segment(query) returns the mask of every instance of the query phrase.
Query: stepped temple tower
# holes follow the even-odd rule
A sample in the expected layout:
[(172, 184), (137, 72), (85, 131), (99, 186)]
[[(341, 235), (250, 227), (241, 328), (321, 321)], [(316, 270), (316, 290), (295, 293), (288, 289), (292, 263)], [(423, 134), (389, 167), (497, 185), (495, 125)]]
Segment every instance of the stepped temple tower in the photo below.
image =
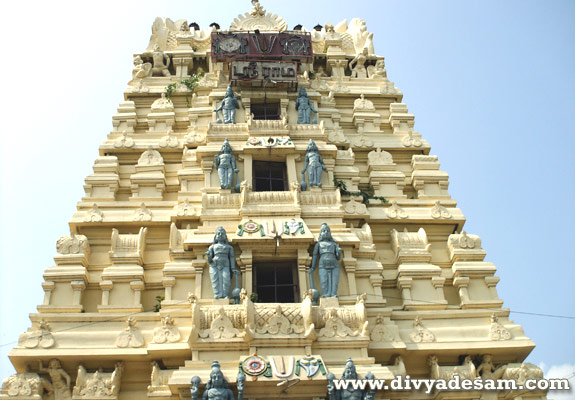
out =
[(215, 24), (204, 29), (186, 20), (155, 19), (147, 48), (135, 55), (132, 78), (112, 120), (112, 127), (84, 184), (85, 194), (56, 246), (55, 265), (44, 270), (44, 300), (9, 356), (18, 373), (3, 379), (0, 399), (126, 399), (446, 399), (545, 399), (545, 392), (421, 392), (340, 390), (332, 382), (342, 377), (387, 379), (408, 375), (414, 378), (510, 378), (520, 382), (543, 375), (537, 366), (522, 363), (535, 345), (510, 317), (497, 293), (496, 267), (486, 259), (479, 236), (464, 231), (465, 217), (448, 191), (449, 176), (415, 127), (400, 90), (388, 79), (383, 58), (374, 53), (373, 36), (360, 18), (306, 29), (299, 25), (290, 30), (286, 22), (253, 0), (253, 10), (238, 16), (227, 30)]

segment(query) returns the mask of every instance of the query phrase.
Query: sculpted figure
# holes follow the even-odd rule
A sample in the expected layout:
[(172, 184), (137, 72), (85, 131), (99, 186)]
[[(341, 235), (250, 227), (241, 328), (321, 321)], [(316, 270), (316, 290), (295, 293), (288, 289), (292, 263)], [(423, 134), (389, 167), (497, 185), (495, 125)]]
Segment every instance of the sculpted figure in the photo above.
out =
[[(317, 115), (318, 111), (313, 107), (313, 103), (309, 98), (306, 89), (303, 87), (301, 87), (296, 103), (295, 107), (298, 112), (298, 117), (297, 124), (304, 124), (317, 123)], [(313, 122), (311, 120), (311, 112), (314, 112), (315, 114)]]
[(148, 62), (144, 63), (142, 59), (138, 54), (134, 59), (133, 64), (134, 62), (134, 67), (132, 72), (133, 76), (133, 79), (142, 79), (148, 77), (150, 74), (152, 69), (152, 65)]
[(221, 153), (214, 156), (214, 162), (217, 169), (220, 182), (220, 189), (229, 189), (232, 187), (233, 179), (233, 174), (236, 173), (236, 181), (238, 181), (237, 173), (239, 173), (239, 169), (237, 169), (235, 156), (232, 153), (232, 149), (227, 138), (225, 140), (221, 148)]
[(353, 42), (357, 53), (362, 52), (365, 47), (369, 55), (375, 54), (373, 42), (373, 33), (367, 32), (367, 27), (366, 22), (358, 18), (353, 18), (350, 22), (347, 32), (352, 36)]
[[(333, 383), (335, 376), (330, 372), (326, 377), (328, 381), (328, 400), (370, 400), (374, 398), (374, 390), (368, 390), (355, 389), (350, 385), (345, 389), (335, 389), (335, 385)], [(358, 379), (358, 374), (351, 358), (348, 358), (341, 379), (348, 380), (353, 380)], [(376, 378), (369, 372), (365, 375), (365, 379), (372, 380)]]
[(227, 124), (231, 123), (235, 123), (236, 109), (239, 109), (239, 103), (236, 96), (234, 94), (230, 83), (227, 89), (223, 100), (219, 107), (215, 110), (217, 118), (217, 122), (222, 124), (222, 120), (219, 117), (217, 113), (222, 110), (223, 118), (223, 123)]
[(71, 378), (61, 366), (59, 359), (51, 359), (47, 368), (44, 368), (42, 362), (39, 360), (39, 367), (38, 371), (47, 373), (50, 376), (51, 382), (45, 379), (42, 379), (42, 383), (46, 391), (51, 395), (52, 395), (54, 400), (72, 400), (70, 388)]
[(329, 226), (325, 223), (323, 223), (320, 230), (318, 241), (314, 247), (312, 263), (310, 270), (310, 278), (313, 290), (313, 279), (311, 279), (311, 275), (315, 269), (317, 264), (319, 264), (319, 274), (321, 289), (322, 290), (321, 297), (336, 297), (340, 272), (339, 265), (339, 261), (342, 255), (342, 251), (339, 245), (333, 240)]
[[(234, 396), (232, 391), (229, 386), (229, 384), (223, 375), (218, 361), (214, 361), (212, 365), (212, 369), (210, 374), (210, 378), (206, 385), (202, 398), (202, 400), (234, 400)], [(198, 386), (200, 379), (196, 375), (192, 379), (192, 385), (191, 392), (193, 400), (198, 400)], [(238, 395), (241, 399), (243, 395), (243, 383), (237, 387), (241, 386), (241, 391), (240, 389)]]
[(306, 169), (308, 172), (308, 179), (310, 187), (315, 186), (322, 187), (321, 180), (322, 175), (322, 171), (327, 171), (327, 169), (320, 154), (317, 146), (314, 141), (310, 139), (307, 150), (304, 163), (306, 163), (302, 172), (302, 178), (301, 187), (304, 192), (307, 186), (305, 182), (305, 175)]
[(370, 66), (367, 68), (368, 72), (368, 77), (371, 79), (382, 80), (386, 79), (387, 75), (386, 74), (385, 63), (383, 59), (379, 59), (381, 60), (377, 60), (375, 66)]
[(154, 48), (152, 55), (153, 63), (152, 72), (152, 76), (166, 76), (166, 77), (171, 75), (169, 71), (170, 59), (165, 53), (161, 51), (157, 44)]
[(365, 65), (367, 60), (368, 52), (367, 48), (365, 48), (353, 58), (349, 63), (349, 67), (351, 71), (351, 78), (367, 78), (367, 71)]
[(209, 271), (215, 299), (229, 298), (231, 278), (232, 274), (239, 274), (239, 270), (235, 269), (235, 257), (233, 247), (229, 244), (225, 229), (220, 226), (216, 230), (213, 242), (209, 247), (206, 255), (210, 266)]

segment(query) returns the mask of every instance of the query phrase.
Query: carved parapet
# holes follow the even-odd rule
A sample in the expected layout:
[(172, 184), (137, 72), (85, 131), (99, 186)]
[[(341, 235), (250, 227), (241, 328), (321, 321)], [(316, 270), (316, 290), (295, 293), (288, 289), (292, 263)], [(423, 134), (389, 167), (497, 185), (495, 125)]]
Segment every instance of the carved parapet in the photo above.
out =
[(392, 246), (395, 256), (395, 262), (399, 264), (411, 262), (428, 263), (431, 259), (431, 245), (428, 241), (425, 230), (421, 228), (416, 232), (408, 232), (406, 227), (403, 233), (393, 229), (391, 232), (391, 238)]
[(219, 305), (215, 306), (204, 306), (200, 308), (199, 317), (199, 329), (197, 334), (200, 339), (211, 341), (235, 340), (244, 338), (253, 327), (248, 326), (248, 318), (245, 305)]
[(249, 134), (248, 131), (248, 123), (239, 123), (221, 124), (213, 122), (209, 122), (208, 126), (207, 131), (208, 142), (220, 142), (227, 138), (231, 141), (238, 140), (247, 140)]
[(38, 400), (42, 400), (42, 394), (44, 391), (40, 376), (36, 373), (28, 372), (14, 374), (3, 380), (0, 392), (0, 399)]
[(403, 308), (406, 310), (426, 310), (445, 309), (447, 305), (443, 289), (445, 282), (445, 278), (441, 276), (441, 268), (435, 265), (429, 264), (407, 263), (398, 265), (398, 270), (397, 287), (401, 290), (403, 301)]
[(386, 198), (402, 199), (407, 197), (403, 192), (405, 185), (405, 174), (397, 169), (397, 165), (393, 161), (391, 154), (378, 148), (368, 153), (368, 164), (369, 182), (374, 188), (374, 194), (377, 196), (382, 196)]
[(413, 187), (417, 190), (419, 199), (447, 199), (451, 198), (447, 190), (449, 185), (449, 176), (447, 172), (441, 171), (439, 169), (440, 165), (436, 156), (420, 155), (413, 155), (412, 160), (412, 165), (413, 171), (411, 176)]
[(96, 159), (93, 166), (94, 174), (89, 175), (85, 180), (84, 190), (86, 191), (85, 201), (113, 201), (119, 186), (119, 167), (118, 158), (115, 156), (103, 156)]
[(390, 115), (388, 121), (392, 128), (394, 134), (401, 135), (416, 134), (413, 130), (414, 126), (414, 115), (408, 113), (408, 107), (403, 103), (390, 103)]
[(482, 249), (480, 236), (474, 235), (469, 235), (464, 231), (460, 234), (452, 234), (448, 237), (448, 241), (447, 243), (450, 255), (451, 262), (466, 261), (481, 261), (485, 258), (486, 252)]
[(162, 370), (157, 362), (154, 361), (151, 363), (152, 367), (152, 371), (151, 375), (150, 384), (147, 389), (148, 391), (148, 398), (170, 398), (172, 394), (168, 383), (174, 371), (175, 370)]
[(359, 133), (368, 132), (380, 132), (381, 118), (380, 114), (377, 113), (372, 101), (365, 99), (363, 93), (360, 98), (356, 99), (354, 103), (352, 120)]
[(249, 133), (254, 133), (263, 134), (271, 136), (287, 136), (289, 131), (288, 130), (287, 120), (283, 119), (275, 120), (256, 120), (249, 117), (247, 125)]
[(195, 230), (186, 228), (187, 229), (178, 229), (175, 223), (172, 223), (170, 227), (169, 246), (170, 255), (172, 260), (176, 258), (181, 258), (180, 256), (184, 255), (185, 251), (183, 245), (187, 238), (193, 236)]
[(140, 157), (136, 166), (136, 173), (130, 176), (132, 196), (130, 200), (161, 200), (166, 185), (165, 176), (165, 168), (162, 156), (159, 152), (150, 147)]
[(122, 132), (133, 133), (136, 122), (136, 107), (134, 101), (125, 101), (121, 102), (117, 110), (117, 114), (113, 115), (113, 132)]
[(202, 209), (229, 209), (240, 208), (240, 194), (235, 193), (231, 193), (226, 195), (214, 194), (210, 194), (202, 193)]
[(54, 258), (57, 265), (78, 265), (87, 266), (90, 253), (90, 248), (87, 237), (83, 235), (79, 235), (72, 233), (59, 238), (56, 245), (57, 249), (57, 254)]
[(304, 332), (303, 316), (301, 311), (301, 307), (296, 304), (281, 304), (263, 303), (261, 304), (254, 304), (255, 314), (255, 330), (257, 334), (274, 335), (296, 335)]
[(101, 369), (89, 374), (82, 364), (79, 364), (76, 382), (72, 395), (72, 400), (117, 400), (120, 390), (122, 373), (124, 368), (123, 363), (118, 362), (112, 372), (105, 372)]
[(167, 132), (173, 129), (175, 122), (175, 118), (174, 105), (170, 99), (166, 98), (163, 92), (162, 96), (154, 101), (151, 107), (151, 112), (147, 116), (149, 132)]
[(465, 357), (465, 358), (461, 365), (439, 366), (437, 355), (431, 355), (428, 359), (428, 364), (430, 367), (430, 377), (434, 379), (442, 379), (447, 381), (453, 378), (454, 376), (458, 376), (462, 379), (474, 380), (477, 376), (476, 368), (470, 356)]
[(504, 303), (498, 296), (496, 288), (499, 278), (494, 276), (496, 268), (492, 263), (475, 261), (459, 261), (453, 263), (452, 269), (454, 276), (453, 285), (458, 289), (461, 301), (461, 308), (479, 308), (500, 307)]
[(146, 242), (147, 228), (141, 227), (138, 234), (120, 234), (116, 228), (113, 228), (111, 238), (111, 249), (109, 253), (111, 259), (114, 264), (129, 264), (134, 263), (139, 265), (143, 265), (143, 255), (145, 248)]
[(326, 141), (326, 135), (325, 124), (322, 119), (318, 124), (301, 124), (289, 125), (290, 138), (294, 139), (308, 140), (310, 139), (320, 141)]

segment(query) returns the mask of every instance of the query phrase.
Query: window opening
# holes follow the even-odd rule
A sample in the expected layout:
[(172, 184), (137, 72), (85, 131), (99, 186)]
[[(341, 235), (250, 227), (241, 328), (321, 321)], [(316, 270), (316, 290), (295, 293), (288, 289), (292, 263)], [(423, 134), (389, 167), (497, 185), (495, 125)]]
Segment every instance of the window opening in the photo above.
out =
[(286, 182), (286, 168), (285, 163), (279, 162), (258, 161), (254, 161), (253, 165), (254, 177), (254, 191), (258, 192), (265, 191), (287, 191)]
[(269, 102), (267, 101), (263, 103), (251, 103), (251, 111), (255, 120), (280, 120), (280, 102)]
[(291, 263), (266, 263), (255, 266), (254, 292), (258, 293), (258, 301), (264, 303), (290, 303), (299, 302), (299, 293), (297, 272), (297, 268)]

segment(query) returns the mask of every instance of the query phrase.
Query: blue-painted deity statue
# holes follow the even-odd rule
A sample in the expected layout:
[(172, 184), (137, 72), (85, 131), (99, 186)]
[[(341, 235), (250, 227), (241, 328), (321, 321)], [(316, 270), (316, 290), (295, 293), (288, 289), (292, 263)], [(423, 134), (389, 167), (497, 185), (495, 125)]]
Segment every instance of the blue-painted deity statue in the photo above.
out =
[[(298, 117), (297, 124), (304, 124), (317, 123), (317, 115), (318, 111), (314, 108), (311, 100), (308, 96), (305, 88), (301, 87), (296, 103), (295, 107), (298, 112)], [(311, 114), (312, 112), (316, 114), (312, 123)]]
[(221, 148), (221, 153), (214, 156), (214, 162), (217, 169), (220, 182), (220, 188), (225, 189), (231, 189), (233, 182), (233, 174), (236, 173), (236, 181), (238, 180), (237, 175), (239, 172), (236, 165), (236, 158), (232, 153), (232, 149), (227, 138), (225, 140)]
[(215, 299), (229, 298), (230, 292), (230, 287), (232, 274), (241, 274), (235, 267), (235, 258), (233, 246), (229, 244), (225, 229), (220, 226), (216, 230), (213, 242), (209, 247), (206, 254), (209, 265), (209, 272)]
[(230, 83), (227, 89), (223, 100), (219, 107), (215, 110), (217, 118), (217, 122), (220, 123), (222, 122), (217, 113), (222, 110), (223, 118), (223, 123), (227, 124), (231, 123), (235, 123), (236, 109), (240, 108), (239, 107), (239, 103), (236, 96), (234, 94)]
[(307, 149), (305, 158), (304, 163), (304, 168), (302, 172), (302, 178), (301, 187), (305, 192), (307, 185), (305, 182), (305, 172), (308, 171), (308, 176), (309, 186), (316, 186), (321, 187), (322, 171), (327, 171), (327, 169), (320, 154), (317, 146), (314, 141), (310, 139)]
[(336, 297), (340, 273), (339, 262), (342, 256), (342, 251), (339, 245), (333, 240), (329, 226), (324, 222), (320, 229), (318, 240), (314, 248), (311, 268), (310, 269), (310, 277), (313, 290), (314, 289), (312, 276), (311, 275), (319, 263), (319, 268), (318, 270), (321, 288), (321, 297)]

